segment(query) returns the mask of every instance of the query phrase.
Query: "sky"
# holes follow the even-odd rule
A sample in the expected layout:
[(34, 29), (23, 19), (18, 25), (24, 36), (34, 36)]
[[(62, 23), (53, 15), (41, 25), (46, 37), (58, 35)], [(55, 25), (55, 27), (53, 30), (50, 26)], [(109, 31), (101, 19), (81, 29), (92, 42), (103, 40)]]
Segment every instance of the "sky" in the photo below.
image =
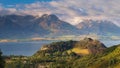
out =
[(0, 4), (1, 3), (5, 5), (9, 5), (22, 4), (28, 4), (36, 2), (40, 1), (38, 2), (50, 2), (52, 0), (0, 0)]
[(118, 25), (120, 25), (120, 8), (119, 10), (120, 6), (120, 0), (0, 0), (0, 15), (12, 14), (25, 15), (29, 15), (40, 16), (44, 14), (54, 14), (56, 15), (61, 19), (70, 23), (74, 25), (79, 23), (80, 22), (84, 19), (95, 19), (99, 20), (100, 19), (104, 19), (111, 20)]

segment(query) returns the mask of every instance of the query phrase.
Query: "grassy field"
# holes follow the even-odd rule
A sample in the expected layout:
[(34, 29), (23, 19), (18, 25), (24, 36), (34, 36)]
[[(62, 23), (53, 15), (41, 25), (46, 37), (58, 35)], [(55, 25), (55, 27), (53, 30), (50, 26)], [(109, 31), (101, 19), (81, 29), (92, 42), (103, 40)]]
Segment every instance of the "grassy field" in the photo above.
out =
[(88, 49), (75, 48), (72, 49), (67, 51), (69, 52), (67, 53), (73, 52), (77, 54), (79, 54), (82, 55), (80, 54), (84, 55), (88, 55), (89, 53)]

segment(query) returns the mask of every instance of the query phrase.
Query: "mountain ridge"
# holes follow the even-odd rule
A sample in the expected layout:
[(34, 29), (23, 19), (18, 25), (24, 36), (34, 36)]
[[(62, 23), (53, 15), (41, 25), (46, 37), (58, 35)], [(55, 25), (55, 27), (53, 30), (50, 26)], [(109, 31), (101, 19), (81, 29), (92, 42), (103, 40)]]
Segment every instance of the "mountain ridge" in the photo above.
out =
[(9, 35), (7, 36), (12, 35), (13, 37), (17, 35), (19, 35), (16, 37), (21, 36), (22, 38), (22, 36), (26, 37), (24, 36), (29, 36), (29, 37), (33, 35), (34, 37), (34, 35), (41, 36), (51, 34), (51, 33), (54, 34), (56, 33), (56, 35), (59, 34), (64, 34), (75, 33), (73, 32), (77, 30), (77, 28), (73, 26), (66, 22), (60, 20), (57, 16), (52, 14), (50, 15), (45, 14), (42, 16), (37, 18), (33, 16), (29, 15), (25, 16), (13, 15), (1, 16), (0, 19), (0, 25), (3, 27), (0, 27), (1, 35), (1, 37), (4, 37), (4, 35)]
[(25, 38), (38, 37), (43, 36), (41, 37), (49, 36), (47, 37), (51, 36), (53, 37), (65, 35), (80, 35), (92, 33), (99, 35), (105, 36), (104, 35), (108, 36), (117, 35), (118, 35), (120, 31), (120, 27), (118, 27), (114, 24), (111, 23), (111, 21), (96, 21), (92, 20), (84, 21), (75, 26), (72, 25), (67, 22), (60, 20), (56, 15), (52, 14), (48, 15), (49, 14), (44, 14), (40, 17), (37, 17), (29, 15), (22, 16), (20, 15), (10, 15), (0, 16), (0, 37), (3, 38)]

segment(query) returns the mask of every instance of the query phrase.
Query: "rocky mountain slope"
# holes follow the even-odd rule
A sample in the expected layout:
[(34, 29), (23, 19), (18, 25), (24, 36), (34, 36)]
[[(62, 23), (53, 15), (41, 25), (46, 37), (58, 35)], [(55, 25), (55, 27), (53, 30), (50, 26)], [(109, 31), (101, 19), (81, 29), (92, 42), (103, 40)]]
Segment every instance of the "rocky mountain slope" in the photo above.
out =
[(13, 15), (0, 16), (0, 37), (3, 38), (16, 37), (14, 38), (19, 37), (31, 37), (40, 36), (51, 35), (55, 35), (53, 36), (58, 35), (73, 34), (77, 32), (75, 31), (79, 30), (75, 27), (66, 22), (62, 21), (56, 16), (52, 14), (50, 15), (45, 14), (40, 17), (36, 17), (28, 15), (27, 16)]
[(84, 31), (87, 35), (89, 33), (94, 33), (100, 35), (118, 35), (120, 32), (120, 27), (116, 26), (118, 25), (113, 24), (113, 22), (105, 20), (85, 20), (75, 26), (77, 27), (77, 28)]

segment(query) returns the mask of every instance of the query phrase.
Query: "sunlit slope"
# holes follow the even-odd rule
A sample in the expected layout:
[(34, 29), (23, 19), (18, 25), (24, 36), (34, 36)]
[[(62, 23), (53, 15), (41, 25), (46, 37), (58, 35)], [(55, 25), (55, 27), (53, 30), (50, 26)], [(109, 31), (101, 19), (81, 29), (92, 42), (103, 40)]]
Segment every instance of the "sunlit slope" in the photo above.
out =
[(86, 49), (74, 48), (73, 47), (72, 52), (73, 52), (79, 55), (82, 55), (80, 54), (85, 55), (91, 54), (90, 53), (88, 49)]
[(97, 61), (95, 61), (93, 67), (92, 64), (90, 68), (120, 68), (120, 45), (116, 45), (118, 46), (113, 46), (109, 48), (106, 49), (105, 54), (100, 55), (103, 56), (98, 58), (97, 57)]

